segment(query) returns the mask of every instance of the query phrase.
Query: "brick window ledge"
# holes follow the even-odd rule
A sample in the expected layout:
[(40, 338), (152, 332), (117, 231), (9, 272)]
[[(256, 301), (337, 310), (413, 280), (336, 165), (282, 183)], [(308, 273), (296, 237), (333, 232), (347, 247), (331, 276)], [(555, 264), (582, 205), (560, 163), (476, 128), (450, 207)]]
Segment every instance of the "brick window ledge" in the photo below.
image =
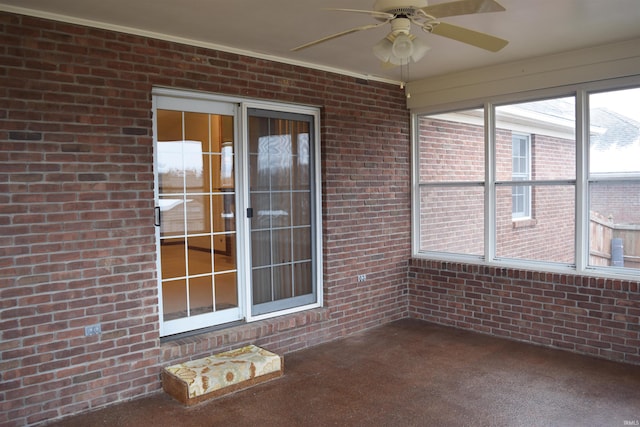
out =
[(513, 220), (512, 223), (512, 228), (515, 229), (525, 228), (529, 227), (533, 227), (537, 225), (537, 220), (532, 218), (527, 218), (529, 219), (523, 219)]

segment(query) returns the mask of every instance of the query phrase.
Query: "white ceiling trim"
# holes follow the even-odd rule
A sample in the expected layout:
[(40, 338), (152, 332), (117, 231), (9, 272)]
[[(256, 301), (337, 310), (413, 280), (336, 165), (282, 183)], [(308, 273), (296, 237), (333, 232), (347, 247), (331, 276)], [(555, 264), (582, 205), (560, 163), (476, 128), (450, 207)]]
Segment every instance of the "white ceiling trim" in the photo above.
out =
[(302, 61), (298, 61), (290, 59), (231, 47), (197, 40), (173, 36), (161, 33), (148, 31), (91, 20), (25, 8), (12, 6), (0, 3), (0, 11), (18, 14), (67, 23), (136, 35), (156, 39), (215, 50), (271, 61), (318, 70), (352, 77), (369, 81), (375, 81), (397, 85), (401, 85), (402, 82), (391, 79), (387, 79), (365, 74), (351, 72), (346, 70)]

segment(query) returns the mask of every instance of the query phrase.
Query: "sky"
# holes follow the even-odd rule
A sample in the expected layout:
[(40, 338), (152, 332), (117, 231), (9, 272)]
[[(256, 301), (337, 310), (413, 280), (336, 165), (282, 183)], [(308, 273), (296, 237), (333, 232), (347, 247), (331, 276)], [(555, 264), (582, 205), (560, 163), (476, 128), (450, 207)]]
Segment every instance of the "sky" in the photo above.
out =
[(616, 112), (627, 117), (629, 117), (640, 123), (640, 88), (636, 88), (610, 92), (595, 93), (590, 95), (589, 103), (591, 108), (606, 108)]

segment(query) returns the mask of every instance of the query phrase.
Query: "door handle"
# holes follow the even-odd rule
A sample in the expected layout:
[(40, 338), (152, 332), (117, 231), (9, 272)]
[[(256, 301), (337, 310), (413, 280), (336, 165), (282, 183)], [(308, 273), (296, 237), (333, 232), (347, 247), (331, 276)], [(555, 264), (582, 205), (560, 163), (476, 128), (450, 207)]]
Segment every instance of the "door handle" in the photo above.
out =
[(154, 225), (158, 227), (161, 225), (161, 212), (160, 207), (156, 206), (154, 209)]

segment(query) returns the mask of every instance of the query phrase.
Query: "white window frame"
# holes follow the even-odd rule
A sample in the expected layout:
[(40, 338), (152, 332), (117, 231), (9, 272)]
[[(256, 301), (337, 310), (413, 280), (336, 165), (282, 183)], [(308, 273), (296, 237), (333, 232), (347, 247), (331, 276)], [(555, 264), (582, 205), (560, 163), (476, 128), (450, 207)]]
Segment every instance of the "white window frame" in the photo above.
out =
[[(588, 172), (589, 156), (589, 117), (588, 94), (595, 92), (611, 91), (640, 86), (640, 76), (629, 77), (516, 93), (487, 98), (484, 105), (485, 149), (485, 252), (483, 256), (447, 253), (420, 250), (420, 222), (419, 117), (461, 111), (478, 108), (477, 100), (448, 103), (423, 109), (415, 109), (411, 111), (412, 219), (412, 257), (425, 258), (445, 261), (478, 263), (492, 266), (518, 268), (564, 273), (577, 273), (588, 276), (638, 280), (640, 271), (635, 269), (589, 266), (589, 204), (588, 200), (589, 176)], [(576, 187), (575, 244), (575, 264), (569, 265), (538, 261), (501, 259), (496, 256), (496, 229), (495, 128), (495, 106), (568, 96), (575, 97), (576, 105), (575, 130), (576, 146), (576, 179), (565, 182)], [(559, 180), (551, 184), (563, 184)]]
[[(237, 264), (238, 298), (241, 319), (227, 319), (233, 325), (238, 320), (252, 322), (316, 308), (323, 307), (323, 284), (321, 186), (320, 113), (319, 108), (314, 107), (256, 100), (165, 88), (153, 88), (152, 95), (154, 146), (154, 199), (158, 200), (158, 171), (155, 152), (157, 130), (156, 111), (166, 105), (173, 105), (186, 111), (206, 111), (208, 104), (215, 103), (235, 104), (238, 134), (237, 139), (235, 172), (236, 194), (236, 236), (238, 249)], [(248, 110), (252, 108), (270, 110), (278, 112), (308, 115), (313, 117), (314, 142), (312, 156), (313, 164), (311, 181), (315, 184), (312, 193), (314, 208), (312, 215), (312, 231), (314, 235), (314, 273), (316, 301), (313, 303), (253, 316), (251, 301), (251, 265), (249, 260), (251, 252), (250, 245), (250, 218), (245, 214), (249, 205), (249, 162), (247, 152), (248, 131), (246, 127)], [(167, 329), (162, 319), (162, 291), (160, 249), (160, 227), (156, 227), (156, 232), (159, 309), (160, 337), (164, 337), (184, 333), (191, 334), (197, 330), (223, 326), (227, 321), (223, 319), (204, 327), (200, 325), (192, 329)]]

